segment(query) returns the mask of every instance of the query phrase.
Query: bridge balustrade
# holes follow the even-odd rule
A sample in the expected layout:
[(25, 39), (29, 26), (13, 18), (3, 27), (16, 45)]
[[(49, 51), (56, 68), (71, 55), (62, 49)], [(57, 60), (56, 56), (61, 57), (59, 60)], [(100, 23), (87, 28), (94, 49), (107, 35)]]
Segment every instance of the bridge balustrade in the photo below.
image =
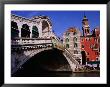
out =
[(26, 45), (31, 44), (43, 44), (52, 43), (51, 40), (52, 39), (14, 39), (12, 40), (11, 41), (11, 45), (23, 45), (28, 44)]
[(77, 65), (79, 65), (78, 61), (76, 61), (72, 54), (71, 54), (66, 48), (64, 52), (68, 58), (74, 63)]
[(63, 43), (57, 38), (56, 39), (56, 35), (54, 38), (52, 38), (53, 47), (59, 49), (63, 51), (64, 49)]

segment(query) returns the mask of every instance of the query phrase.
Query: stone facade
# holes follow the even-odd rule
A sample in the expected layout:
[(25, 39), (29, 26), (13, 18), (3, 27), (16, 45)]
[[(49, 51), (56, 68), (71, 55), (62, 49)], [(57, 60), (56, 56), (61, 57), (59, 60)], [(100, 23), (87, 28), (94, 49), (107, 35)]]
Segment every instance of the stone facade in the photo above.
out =
[[(36, 16), (32, 18), (28, 19), (28, 18), (21, 17), (13, 14), (11, 16), (11, 27), (12, 37), (19, 37), (19, 38), (23, 37), (28, 38), (49, 38), (52, 34), (52, 25), (50, 19), (46, 16)], [(27, 34), (24, 34), (25, 33)]]
[(77, 28), (73, 27), (70, 27), (65, 33), (64, 31), (63, 38), (63, 44), (67, 50), (68, 49), (71, 53), (72, 55), (73, 53), (74, 58), (78, 60), (81, 65), (81, 58), (82, 60), (81, 55), (81, 50), (80, 37), (81, 33), (80, 32)]

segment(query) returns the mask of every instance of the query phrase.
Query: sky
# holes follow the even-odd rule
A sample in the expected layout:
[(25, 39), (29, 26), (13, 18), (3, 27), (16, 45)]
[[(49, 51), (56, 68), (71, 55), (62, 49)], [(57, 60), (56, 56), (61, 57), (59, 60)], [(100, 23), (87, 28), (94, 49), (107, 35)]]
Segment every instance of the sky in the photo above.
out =
[(84, 14), (85, 14), (89, 21), (90, 29), (91, 32), (95, 27), (99, 26), (100, 28), (100, 11), (11, 11), (11, 14), (13, 14), (27, 18), (32, 18), (34, 16), (44, 15), (49, 17), (52, 23), (52, 28), (57, 36), (61, 37), (66, 30), (70, 27), (75, 27), (79, 28), (79, 29), (82, 33), (82, 20), (84, 16)]

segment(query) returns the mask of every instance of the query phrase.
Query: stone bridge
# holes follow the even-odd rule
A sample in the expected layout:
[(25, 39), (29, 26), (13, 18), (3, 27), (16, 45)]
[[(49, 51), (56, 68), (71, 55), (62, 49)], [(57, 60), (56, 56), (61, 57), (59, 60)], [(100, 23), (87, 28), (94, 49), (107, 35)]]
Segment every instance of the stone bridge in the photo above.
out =
[(45, 16), (37, 16), (31, 19), (23, 18), (25, 17), (20, 17), (15, 15), (11, 15), (11, 74), (13, 74), (20, 68), (21, 68), (24, 63), (35, 55), (43, 51), (48, 50), (55, 48), (60, 50), (64, 53), (63, 54), (68, 62), (70, 66), (72, 71), (74, 71), (76, 67), (80, 67), (79, 63), (78, 62), (74, 57), (63, 45), (63, 44), (55, 34), (53, 33), (52, 28), (52, 24), (49, 18)]
[(54, 37), (54, 38), (47, 39), (45, 38), (46, 39), (42, 38), (33, 39), (27, 38), (19, 38), (13, 39), (11, 43), (12, 43), (11, 48), (12, 48), (11, 51), (11, 59), (12, 57), (11, 61), (12, 59), (11, 63), (12, 61), (11, 69), (12, 73), (11, 71), (12, 74), (16, 72), (19, 68), (22, 68), (22, 66), (24, 63), (35, 55), (43, 51), (48, 50), (55, 48), (56, 48), (63, 51), (63, 54), (68, 62), (70, 66), (72, 71), (75, 71), (76, 66), (77, 68), (80, 67), (80, 66), (77, 60), (75, 60), (74, 56), (65, 48), (64, 47), (59, 39)]

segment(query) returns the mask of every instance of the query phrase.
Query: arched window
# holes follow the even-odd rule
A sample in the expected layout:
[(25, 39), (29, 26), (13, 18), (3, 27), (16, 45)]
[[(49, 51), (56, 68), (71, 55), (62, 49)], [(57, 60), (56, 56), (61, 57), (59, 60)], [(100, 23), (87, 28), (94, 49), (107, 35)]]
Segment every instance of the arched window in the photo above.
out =
[(70, 33), (68, 32), (66, 32), (66, 36), (69, 36)]
[(69, 44), (66, 44), (66, 48), (69, 48)]
[(89, 29), (87, 29), (87, 33), (89, 33)]
[(82, 45), (82, 48), (84, 48), (84, 45)]
[(19, 32), (17, 23), (13, 21), (11, 21), (11, 38), (18, 37), (19, 37)]
[(74, 43), (74, 47), (78, 47), (78, 44), (76, 43)]
[(77, 37), (74, 37), (73, 40), (75, 43), (77, 41)]
[(37, 27), (35, 26), (33, 26), (32, 29), (32, 38), (38, 38), (39, 36), (39, 32)]
[(70, 39), (66, 38), (66, 42), (69, 42), (69, 40)]
[(49, 31), (49, 23), (48, 25), (47, 21), (44, 20), (42, 23), (42, 31), (44, 31), (48, 26), (48, 30), (45, 31)]
[(73, 35), (76, 35), (77, 33), (77, 31), (75, 31), (74, 30)]
[(23, 24), (21, 30), (21, 37), (25, 37), (29, 38), (30, 37), (30, 33), (29, 26), (27, 24)]

